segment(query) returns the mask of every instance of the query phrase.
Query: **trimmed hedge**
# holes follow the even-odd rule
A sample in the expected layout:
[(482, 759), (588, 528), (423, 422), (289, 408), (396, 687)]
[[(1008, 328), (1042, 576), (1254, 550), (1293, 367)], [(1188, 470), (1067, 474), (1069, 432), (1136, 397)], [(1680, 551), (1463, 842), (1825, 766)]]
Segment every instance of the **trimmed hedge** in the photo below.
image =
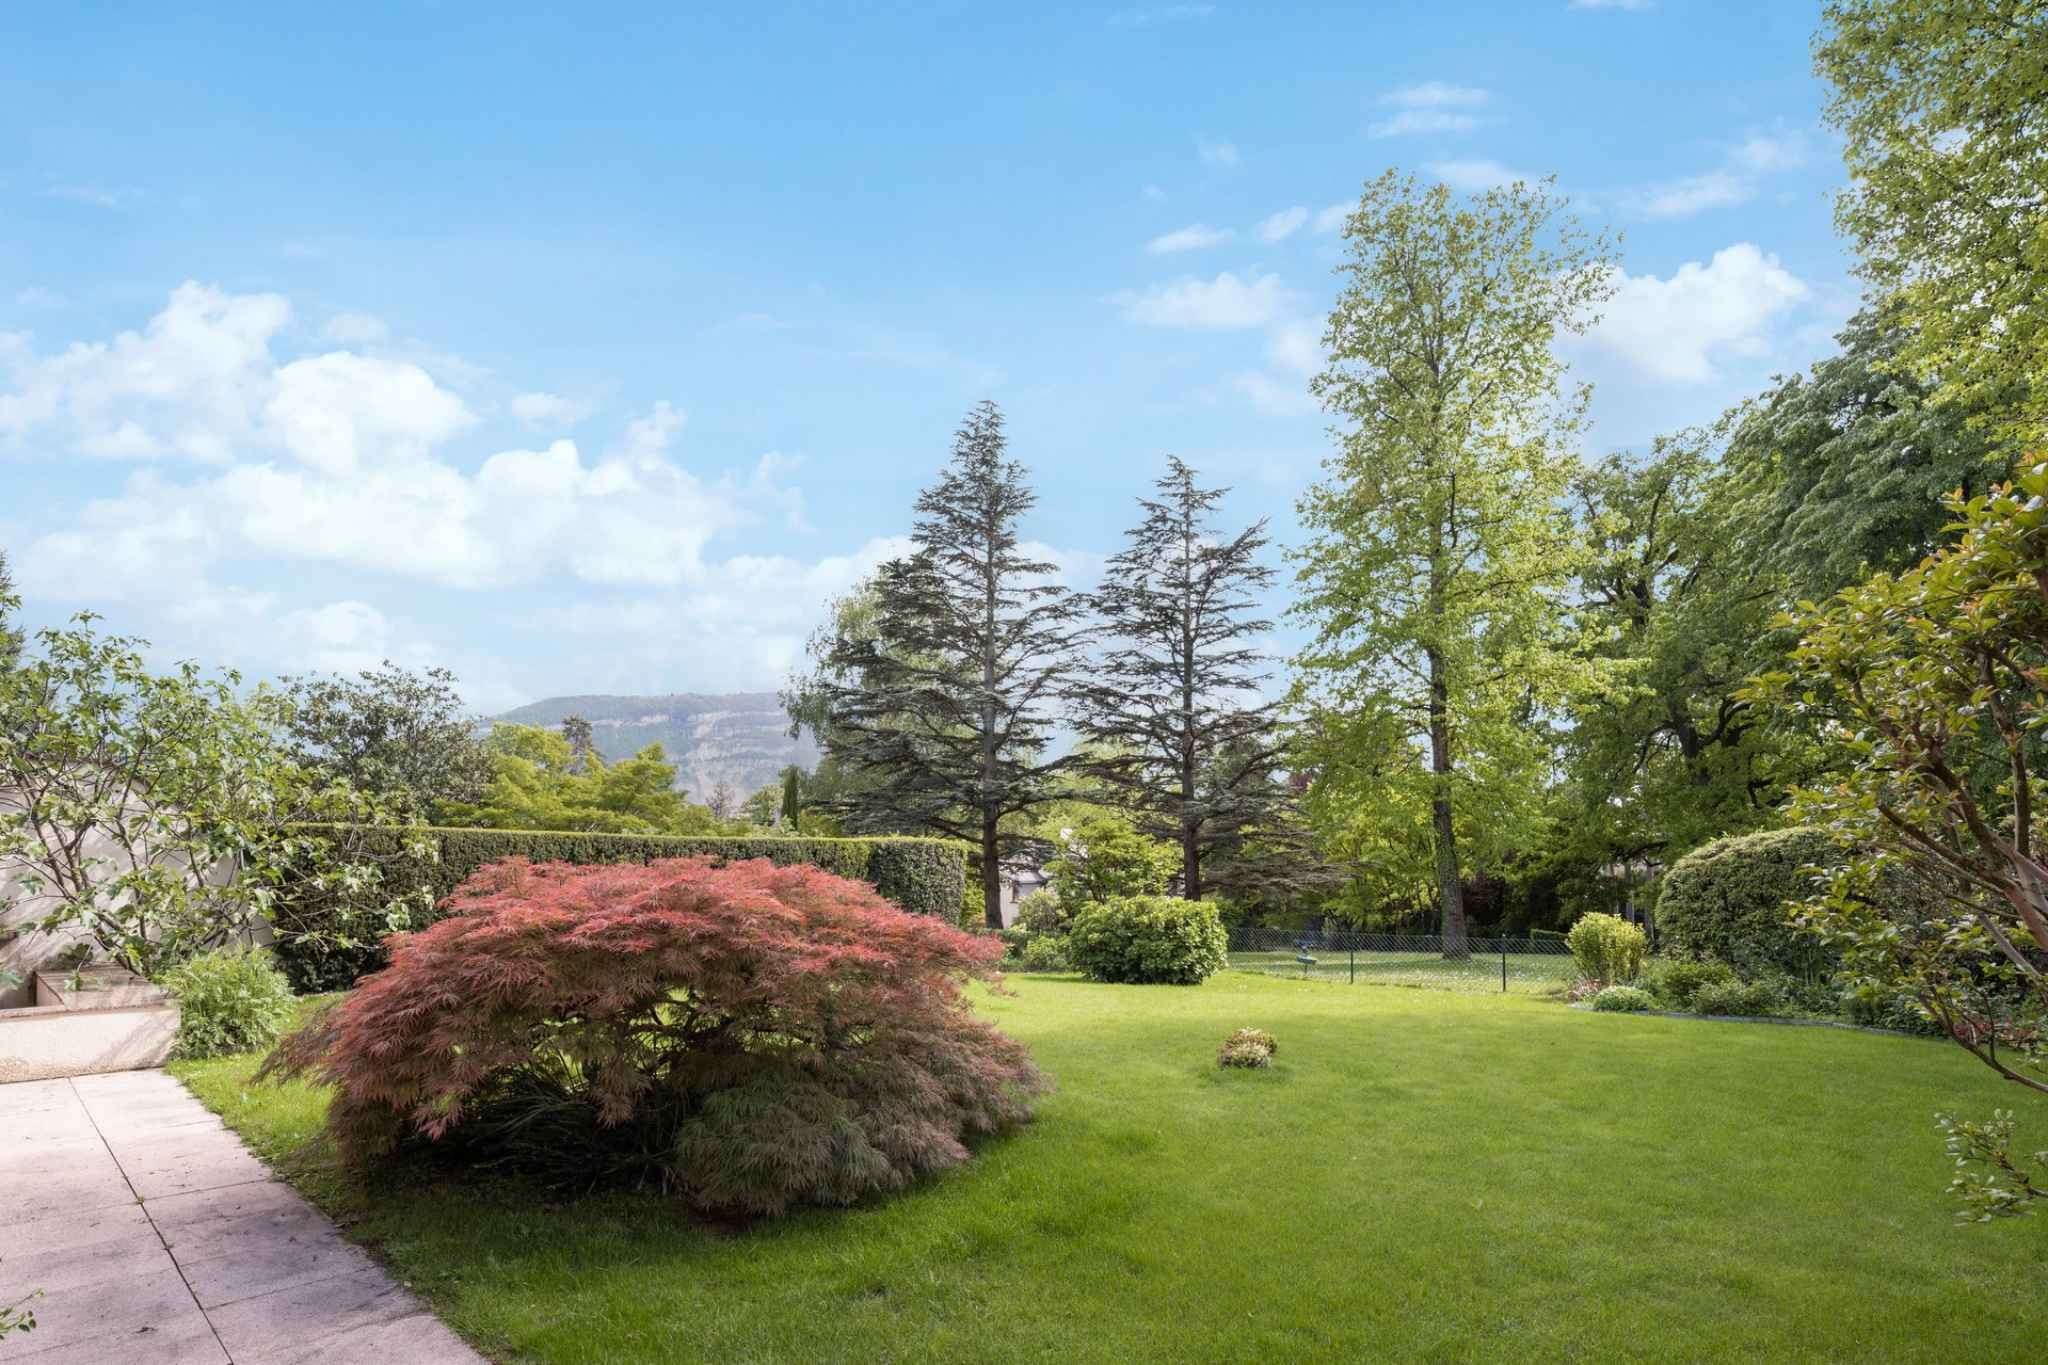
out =
[[(511, 858), (578, 864), (645, 863), (661, 859), (708, 856), (720, 864), (763, 858), (778, 866), (806, 864), (872, 885), (881, 895), (904, 910), (955, 920), (965, 884), (965, 846), (949, 840), (896, 836), (851, 838), (676, 836), (434, 827), (424, 830), (438, 845), (438, 860), (419, 868), (437, 911), (412, 927), (417, 930), (439, 918), (439, 904), (481, 866)], [(316, 936), (333, 921), (333, 906), (292, 896), (289, 887), (280, 898), (276, 955), (295, 989), (302, 993), (345, 989), (386, 962), (381, 942), (343, 948)], [(357, 846), (368, 852), (397, 854), (403, 836), (399, 830), (357, 830)]]
[(1665, 875), (1656, 908), (1661, 951), (1674, 955), (1725, 960), (1744, 980), (1774, 973), (1809, 978), (1835, 969), (1838, 956), (1813, 933), (1791, 921), (1791, 906), (1810, 897), (1817, 888), (1802, 867), (1837, 865), (1841, 853), (1822, 831), (1802, 827), (1727, 838), (1709, 843), (1680, 859)]

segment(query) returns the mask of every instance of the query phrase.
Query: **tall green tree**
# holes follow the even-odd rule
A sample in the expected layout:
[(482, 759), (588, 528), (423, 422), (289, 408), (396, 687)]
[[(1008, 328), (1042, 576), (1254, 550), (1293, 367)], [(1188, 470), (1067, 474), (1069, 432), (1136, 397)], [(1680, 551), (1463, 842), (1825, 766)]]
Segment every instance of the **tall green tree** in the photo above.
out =
[(630, 758), (607, 764), (592, 748), (579, 751), (570, 737), (558, 731), (501, 722), (493, 727), (484, 745), (492, 767), (492, 778), (480, 803), (449, 803), (446, 818), (480, 828), (535, 829), (654, 834), (700, 834), (717, 832), (720, 822), (709, 809), (691, 804), (675, 786), (677, 771), (659, 744), (650, 744)]
[(1829, 0), (1815, 50), (1817, 70), (1833, 86), (1825, 117), (1841, 136), (1850, 182), (1837, 201), (1837, 220), (1859, 246), (1861, 271), (1898, 310), (1907, 331), (1898, 362), (1935, 387), (1936, 401), (1962, 403), (2018, 445), (2035, 450), (2048, 434), (2048, 4), (2040, 0)]
[(780, 812), (783, 824), (793, 833), (801, 833), (801, 770), (794, 765), (789, 765), (783, 770)]
[(1273, 626), (1257, 614), (1258, 597), (1276, 573), (1259, 559), (1268, 541), (1264, 520), (1231, 534), (1217, 530), (1215, 510), (1227, 490), (1201, 488), (1189, 466), (1171, 456), (1155, 497), (1138, 499), (1143, 516), (1089, 598), (1101, 644), (1099, 656), (1075, 685), (1075, 724), (1096, 747), (1085, 765), (1138, 820), (1143, 833), (1178, 848), (1182, 895), (1199, 900), (1204, 894), (1203, 862), (1213, 848), (1250, 826), (1275, 822), (1288, 793), (1267, 780), (1280, 744), (1277, 705), (1258, 694), (1269, 674), (1259, 642)]
[(1871, 306), (1856, 314), (1837, 338), (1839, 350), (1801, 375), (1788, 376), (1735, 411), (1714, 496), (1727, 550), (1737, 555), (1753, 578), (1780, 577), (1793, 598), (1820, 599), (1879, 570), (1897, 572), (1910, 567), (1944, 541), (1950, 516), (1941, 499), (1953, 491), (1972, 497), (2011, 475), (2015, 447), (1992, 429), (1989, 404), (2006, 403), (2018, 389), (1973, 394), (1944, 405), (1930, 402), (1935, 387), (1900, 364), (1912, 341), (1896, 307)]
[(1299, 506), (1309, 540), (1298, 552), (1298, 617), (1313, 635), (1294, 663), (1298, 694), (1308, 710), (1304, 748), (1317, 779), (1310, 798), (1328, 833), (1350, 860), (1374, 870), (1391, 896), (1434, 882), (1446, 956), (1467, 954), (1461, 877), (1468, 849), (1491, 859), (1527, 839), (1542, 814), (1540, 795), (1552, 750), (1544, 714), (1609, 671), (1569, 637), (1560, 604), (1587, 551), (1567, 507), (1586, 392), (1566, 392), (1555, 342), (1586, 327), (1611, 288), (1611, 247), (1581, 230), (1548, 185), (1511, 184), (1465, 200), (1390, 172), (1368, 185), (1345, 227), (1344, 286), (1325, 331), (1328, 364), (1310, 388), (1336, 420), (1340, 446)]
[(1077, 603), (1054, 579), (1056, 565), (1032, 556), (1021, 538), (1021, 523), (1036, 501), (1023, 466), (1009, 457), (1001, 413), (986, 401), (971, 410), (955, 437), (953, 459), (937, 481), (917, 497), (912, 555), (883, 565), (875, 577), (871, 622), (856, 634), (837, 634), (824, 648), (816, 694), (828, 756), (860, 776), (860, 784), (834, 803), (852, 829), (916, 827), (971, 841), (979, 851), (983, 898), (991, 925), (999, 918), (1001, 863), (1031, 839), (1008, 818), (1057, 798), (1068, 758), (1048, 756), (1059, 701), (1072, 671)]
[(353, 676), (287, 678), (286, 691), (292, 705), (286, 736), (295, 758), (305, 767), (357, 790), (432, 816), (446, 806), (480, 802), (493, 775), (492, 760), (459, 693), (455, 676), (443, 667), (414, 672), (389, 661)]

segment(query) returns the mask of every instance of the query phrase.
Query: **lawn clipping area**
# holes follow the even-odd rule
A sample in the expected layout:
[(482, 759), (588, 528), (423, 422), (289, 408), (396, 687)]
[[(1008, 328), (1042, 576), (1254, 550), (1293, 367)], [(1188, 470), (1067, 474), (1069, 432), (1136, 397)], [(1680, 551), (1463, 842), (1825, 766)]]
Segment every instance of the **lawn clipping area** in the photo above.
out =
[[(1945, 1108), (1986, 1116), (2009, 1089), (1951, 1045), (1856, 1032), (1595, 1014), (1522, 998), (1225, 974), (1198, 988), (1105, 986), (1070, 978), (1011, 977), (1011, 994), (978, 1002), (1059, 1084), (1021, 1135), (989, 1144), (963, 1169), (872, 1207), (803, 1213), (736, 1234), (680, 1219), (658, 1197), (618, 1194), (563, 1202), (503, 1183), (398, 1180), (367, 1189), (339, 1172), (320, 1130), (323, 1096), (302, 1086), (252, 1086), (249, 1057), (173, 1068), (289, 1180), (335, 1215), (479, 1348), (503, 1361), (1542, 1359), (1811, 1359), (1989, 1361), (2040, 1359), (2048, 1331), (2048, 1217), (1959, 1227), (1933, 1114)], [(1240, 1025), (1271, 1029), (1280, 1049), (1269, 1071), (1220, 1071), (1216, 1046)]]

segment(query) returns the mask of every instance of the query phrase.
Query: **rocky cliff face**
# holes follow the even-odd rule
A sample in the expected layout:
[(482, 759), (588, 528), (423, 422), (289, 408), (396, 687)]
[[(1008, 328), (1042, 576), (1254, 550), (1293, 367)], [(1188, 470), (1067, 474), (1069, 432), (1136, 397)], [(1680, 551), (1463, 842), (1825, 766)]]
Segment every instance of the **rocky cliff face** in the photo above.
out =
[(787, 736), (787, 718), (774, 693), (744, 693), (723, 695), (675, 694), (660, 696), (573, 696), (545, 699), (495, 717), (505, 722), (554, 728), (568, 715), (580, 715), (591, 723), (597, 750), (608, 762), (627, 757), (649, 744), (659, 742), (678, 769), (677, 786), (697, 802), (705, 802), (720, 781), (729, 785), (737, 801), (779, 780), (782, 769), (792, 763), (807, 769), (814, 765), (819, 753), (807, 736), (800, 741)]

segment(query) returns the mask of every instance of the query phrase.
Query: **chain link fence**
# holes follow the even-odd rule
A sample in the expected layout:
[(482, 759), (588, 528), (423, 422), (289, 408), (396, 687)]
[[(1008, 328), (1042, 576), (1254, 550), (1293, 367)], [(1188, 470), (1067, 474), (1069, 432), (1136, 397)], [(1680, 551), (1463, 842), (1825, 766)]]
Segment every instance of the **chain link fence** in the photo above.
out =
[(1561, 938), (1467, 935), (1464, 955), (1446, 956), (1441, 936), (1246, 926), (1230, 930), (1229, 965), (1236, 970), (1307, 979), (1503, 993), (1547, 994), (1564, 990), (1578, 978), (1573, 958)]

